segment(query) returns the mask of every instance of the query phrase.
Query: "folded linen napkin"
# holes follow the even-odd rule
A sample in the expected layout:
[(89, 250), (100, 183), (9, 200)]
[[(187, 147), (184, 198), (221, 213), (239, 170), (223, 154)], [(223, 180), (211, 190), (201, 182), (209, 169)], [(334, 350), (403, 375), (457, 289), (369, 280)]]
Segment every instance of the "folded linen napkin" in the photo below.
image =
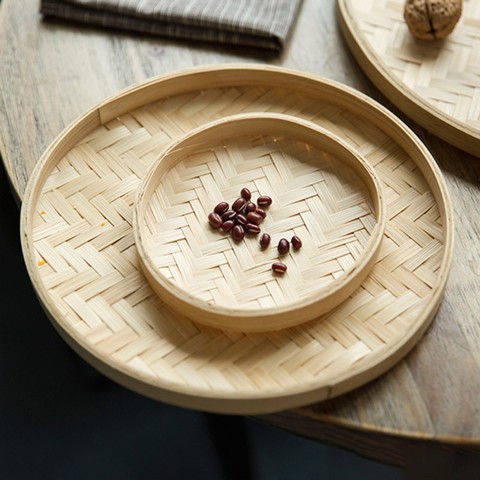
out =
[(46, 17), (53, 17), (106, 27), (172, 37), (253, 46), (281, 50), (286, 42), (302, 0), (41, 0), (40, 12)]

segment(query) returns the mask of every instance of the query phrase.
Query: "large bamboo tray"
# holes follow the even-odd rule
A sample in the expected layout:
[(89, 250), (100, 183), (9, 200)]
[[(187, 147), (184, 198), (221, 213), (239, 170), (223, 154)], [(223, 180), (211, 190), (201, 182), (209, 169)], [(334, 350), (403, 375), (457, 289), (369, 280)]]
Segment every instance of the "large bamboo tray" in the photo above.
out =
[[(176, 72), (132, 87), (95, 107), (65, 130), (43, 155), (29, 181), (21, 211), (22, 246), (29, 275), (41, 301), (59, 332), (79, 354), (101, 371), (123, 385), (152, 398), (195, 409), (217, 412), (251, 414), (277, 411), (330, 398), (353, 389), (387, 371), (415, 345), (430, 324), (441, 301), (450, 266), (453, 246), (452, 208), (442, 175), (427, 149), (407, 127), (392, 114), (361, 93), (328, 80), (303, 73), (265, 66), (221, 65)], [(206, 123), (230, 115), (251, 112), (273, 112), (291, 115), (314, 123), (335, 134), (366, 159), (382, 181), (387, 207), (387, 223), (380, 253), (369, 275), (347, 300), (327, 314), (303, 325), (269, 333), (226, 332), (187, 320), (167, 308), (154, 293), (139, 266), (132, 228), (132, 213), (138, 185), (154, 161), (175, 139)]]
[(454, 30), (446, 39), (429, 42), (416, 39), (410, 34), (403, 18), (403, 0), (378, 0), (374, 1), (356, 0), (337, 0), (340, 23), (347, 42), (360, 65), (375, 84), (397, 107), (426, 129), (453, 145), (478, 157), (480, 149), (480, 64), (479, 59), (480, 37), (480, 9), (476, 0), (464, 0), (462, 15)]
[[(294, 326), (316, 318), (337, 306), (356, 290), (372, 268), (381, 246), (386, 224), (386, 204), (381, 183), (372, 166), (340, 139), (314, 124), (287, 115), (255, 113), (229, 116), (202, 126), (174, 142), (151, 168), (138, 188), (133, 217), (133, 227), (140, 264), (151, 286), (167, 304), (181, 314), (202, 324), (226, 330), (246, 332), (272, 331)], [(229, 206), (239, 197), (242, 188), (248, 188), (253, 202), (263, 194), (274, 200), (259, 228), (272, 236), (271, 246), (261, 249), (258, 238), (260, 234), (248, 234), (239, 242), (231, 234), (210, 227), (207, 218), (217, 204), (228, 199)], [(302, 239), (303, 247), (281, 255), (276, 248), (281, 238), (290, 239), (295, 235)], [(272, 272), (272, 264), (282, 261), (289, 273), (277, 274)], [(348, 250), (353, 262), (346, 262), (344, 251)]]

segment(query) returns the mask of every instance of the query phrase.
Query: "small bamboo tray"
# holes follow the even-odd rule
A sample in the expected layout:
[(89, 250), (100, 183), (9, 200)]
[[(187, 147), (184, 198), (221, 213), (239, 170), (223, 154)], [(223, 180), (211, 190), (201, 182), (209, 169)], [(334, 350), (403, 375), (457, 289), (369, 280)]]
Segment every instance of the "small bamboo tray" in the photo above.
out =
[[(227, 117), (205, 125), (174, 142), (153, 166), (140, 185), (135, 208), (133, 226), (141, 266), (152, 287), (169, 306), (182, 315), (206, 325), (226, 330), (249, 332), (271, 331), (298, 325), (318, 317), (341, 303), (356, 290), (369, 272), (378, 254), (386, 224), (386, 205), (380, 180), (368, 163), (338, 138), (316, 125), (286, 115), (254, 113)], [(249, 188), (253, 199), (266, 194), (274, 201), (261, 228), (272, 235), (271, 247), (263, 251), (256, 236), (248, 235), (240, 242), (209, 227), (207, 217), (217, 203), (228, 198), (230, 204), (238, 197), (243, 186)], [(289, 238), (299, 235), (304, 244), (301, 251), (290, 250), (288, 255), (279, 256), (276, 246), (281, 238)], [(288, 273), (281, 275), (272, 274), (271, 264), (280, 260), (288, 266)], [(346, 261), (344, 253), (351, 252), (351, 261)]]
[(445, 40), (427, 41), (418, 40), (411, 35), (403, 18), (404, 0), (337, 0), (340, 23), (347, 42), (360, 65), (375, 84), (398, 108), (429, 131), (453, 145), (478, 157), (480, 150), (480, 65), (479, 61), (480, 33), (480, 11), (477, 0), (463, 0), (462, 15), (453, 32)]
[[(335, 82), (304, 73), (275, 67), (240, 65), (218, 65), (175, 72), (132, 87), (98, 105), (68, 127), (44, 153), (30, 179), (21, 210), (22, 247), (28, 272), (39, 298), (57, 330), (76, 351), (100, 371), (125, 386), (150, 397), (189, 408), (226, 413), (256, 414), (277, 411), (331, 398), (364, 384), (390, 369), (416, 344), (431, 322), (443, 296), (453, 253), (453, 212), (443, 176), (428, 150), (396, 116), (363, 94)], [(132, 225), (137, 188), (154, 162), (175, 141), (204, 124), (233, 115), (248, 113), (280, 113), (310, 122), (337, 136), (370, 164), (382, 183), (387, 209), (387, 223), (378, 258), (364, 281), (344, 302), (327, 313), (301, 325), (273, 332), (253, 333), (225, 331), (187, 320), (170, 308), (153, 291), (140, 266)], [(345, 261), (351, 261), (351, 252), (345, 250)]]

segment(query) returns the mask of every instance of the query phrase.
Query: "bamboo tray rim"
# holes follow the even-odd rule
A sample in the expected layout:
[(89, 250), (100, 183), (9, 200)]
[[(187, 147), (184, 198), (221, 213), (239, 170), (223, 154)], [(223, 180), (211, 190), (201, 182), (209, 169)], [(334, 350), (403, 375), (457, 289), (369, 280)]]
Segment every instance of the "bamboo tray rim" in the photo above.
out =
[(410, 88), (397, 77), (391, 73), (390, 69), (386, 66), (382, 57), (375, 52), (361, 30), (351, 9), (351, 0), (337, 0), (337, 9), (341, 28), (349, 47), (364, 71), (374, 83), (388, 98), (397, 107), (425, 128), (451, 144), (476, 156), (480, 147), (480, 128), (475, 128), (467, 123), (463, 122), (444, 112)]
[[(205, 124), (186, 134), (173, 142), (150, 167), (138, 188), (133, 213), (133, 229), (140, 263), (149, 282), (162, 299), (178, 312), (208, 326), (229, 330), (248, 332), (270, 331), (295, 326), (320, 316), (339, 304), (354, 291), (369, 272), (379, 251), (386, 226), (386, 203), (381, 182), (374, 170), (362, 157), (337, 136), (325, 129), (314, 124), (289, 115), (270, 113), (250, 113), (233, 115)], [(349, 165), (356, 173), (362, 172), (363, 184), (367, 178), (369, 192), (373, 202), (374, 214), (376, 218), (375, 225), (358, 259), (337, 278), (308, 297), (302, 297), (277, 307), (264, 307), (255, 311), (202, 301), (183, 287), (165, 278), (156, 266), (144, 239), (145, 211), (148, 203), (166, 172), (162, 165), (171, 157), (175, 157), (167, 169), (183, 159), (182, 154), (187, 149), (189, 154), (194, 153), (196, 148), (204, 149), (210, 145), (204, 138), (209, 134), (212, 142), (221, 143), (222, 139), (240, 136), (240, 129), (243, 135), (276, 135), (298, 139), (328, 152), (335, 150), (334, 157), (342, 163), (348, 159)], [(162, 170), (162, 177), (158, 178), (158, 170)], [(235, 135), (227, 130), (235, 128)], [(193, 152), (190, 151), (193, 141)]]
[[(69, 124), (46, 149), (36, 165), (29, 180), (21, 208), (21, 243), (27, 270), (40, 301), (57, 331), (76, 352), (100, 371), (119, 383), (146, 396), (189, 408), (226, 413), (267, 413), (306, 404), (336, 396), (358, 387), (386, 372), (392, 366), (391, 357), (394, 352), (401, 358), (413, 347), (431, 322), (442, 299), (452, 260), (454, 234), (452, 205), (444, 179), (430, 152), (410, 129), (390, 111), (363, 93), (333, 80), (283, 67), (263, 66), (244, 64), (219, 64), (183, 69), (157, 76), (126, 88), (95, 106)], [(32, 262), (34, 250), (33, 241), (29, 233), (32, 214), (31, 210), (50, 168), (78, 141), (95, 128), (122, 114), (139, 107), (142, 95), (151, 95), (149, 102), (155, 101), (171, 92), (182, 93), (189, 91), (181, 88), (177, 79), (187, 76), (191, 79), (202, 78), (207, 73), (215, 73), (221, 86), (238, 85), (254, 85), (289, 84), (293, 80), (297, 81), (297, 89), (306, 94), (317, 94), (320, 85), (337, 104), (346, 107), (353, 101), (360, 112), (371, 119), (379, 129), (383, 129), (385, 120), (395, 127), (389, 137), (401, 144), (405, 150), (411, 156), (422, 173), (434, 173), (434, 178), (426, 174), (425, 179), (434, 192), (445, 223), (444, 256), (435, 285), (435, 290), (422, 311), (416, 329), (410, 329), (401, 341), (379, 353), (372, 359), (339, 375), (334, 381), (318, 385), (317, 381), (306, 382), (283, 392), (275, 391), (276, 406), (274, 410), (264, 402), (258, 403), (254, 400), (268, 400), (272, 399), (270, 391), (255, 392), (249, 391), (239, 398), (238, 393), (194, 390), (158, 377), (153, 379), (129, 365), (110, 357), (99, 357), (97, 352), (64, 318), (65, 312), (50, 302), (48, 292), (43, 283), (37, 266)]]

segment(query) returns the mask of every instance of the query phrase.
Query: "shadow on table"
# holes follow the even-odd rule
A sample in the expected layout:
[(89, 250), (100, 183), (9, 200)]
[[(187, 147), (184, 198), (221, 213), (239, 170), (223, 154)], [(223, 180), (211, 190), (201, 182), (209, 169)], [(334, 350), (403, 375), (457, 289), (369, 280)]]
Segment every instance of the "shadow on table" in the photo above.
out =
[(0, 480), (57, 480), (92, 479), (137, 480), (157, 478), (178, 480), (255, 478), (260, 480), (305, 479), (394, 479), (401, 478), (400, 470), (375, 463), (339, 449), (327, 447), (259, 423), (250, 418), (210, 415), (171, 406), (142, 397), (108, 380), (80, 359), (62, 340), (47, 319), (35, 296), (23, 263), (18, 232), (19, 211), (1, 165), (0, 180), (1, 203), (0, 218), (0, 240), (4, 281), (1, 295), (0, 344)]

